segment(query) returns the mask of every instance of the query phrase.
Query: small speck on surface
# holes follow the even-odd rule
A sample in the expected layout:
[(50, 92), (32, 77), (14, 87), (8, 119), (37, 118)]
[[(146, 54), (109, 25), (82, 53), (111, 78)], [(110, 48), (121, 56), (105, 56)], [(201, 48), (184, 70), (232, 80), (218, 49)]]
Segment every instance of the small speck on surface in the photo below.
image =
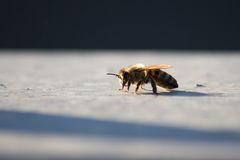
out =
[(5, 88), (7, 88), (7, 86), (3, 84), (0, 84), (0, 87)]
[(207, 87), (205, 85), (201, 84), (196, 84), (196, 87)]

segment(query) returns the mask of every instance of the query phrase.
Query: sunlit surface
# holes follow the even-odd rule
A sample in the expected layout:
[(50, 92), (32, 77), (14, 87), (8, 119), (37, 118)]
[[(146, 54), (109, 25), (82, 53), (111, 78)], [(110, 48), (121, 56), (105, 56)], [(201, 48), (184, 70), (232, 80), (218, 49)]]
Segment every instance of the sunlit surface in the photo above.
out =
[[(183, 52), (121, 51), (78, 51), (72, 52), (68, 51), (54, 52), (54, 53), (35, 51), (19, 52), (1, 51), (0, 60), (0, 158), (9, 159), (25, 159), (50, 158), (63, 159), (67, 158), (80, 159), (191, 159), (240, 159), (240, 87), (239, 80), (240, 54), (224, 52), (219, 53), (203, 52)], [(107, 72), (117, 73), (123, 67), (134, 63), (153, 64), (169, 64), (175, 67), (165, 70), (177, 79), (179, 88), (169, 93), (159, 88), (159, 95), (153, 95), (151, 91), (140, 91), (140, 95), (134, 95), (134, 85), (129, 93), (118, 91), (120, 87), (118, 79), (112, 76), (106, 76)], [(146, 89), (151, 89), (151, 85), (147, 85)]]

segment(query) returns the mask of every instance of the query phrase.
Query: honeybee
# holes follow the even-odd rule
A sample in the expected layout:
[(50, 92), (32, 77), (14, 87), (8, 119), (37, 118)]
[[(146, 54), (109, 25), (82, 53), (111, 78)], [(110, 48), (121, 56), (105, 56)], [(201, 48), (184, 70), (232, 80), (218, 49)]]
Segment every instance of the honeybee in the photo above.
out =
[(122, 68), (119, 72), (119, 74), (111, 73), (107, 73), (107, 75), (113, 75), (117, 77), (121, 80), (121, 83), (122, 87), (118, 90), (123, 90), (125, 86), (127, 87), (127, 91), (129, 91), (131, 84), (136, 84), (135, 93), (138, 93), (138, 90), (141, 85), (142, 90), (143, 88), (144, 90), (144, 84), (151, 83), (153, 93), (157, 95), (157, 86), (159, 86), (168, 90), (175, 89), (173, 88), (178, 88), (178, 84), (175, 78), (174, 78), (169, 74), (168, 73), (161, 70), (161, 69), (165, 69), (172, 68), (172, 66), (170, 65), (163, 64), (159, 65), (155, 65), (145, 66), (142, 64), (134, 64), (136, 65), (132, 65)]

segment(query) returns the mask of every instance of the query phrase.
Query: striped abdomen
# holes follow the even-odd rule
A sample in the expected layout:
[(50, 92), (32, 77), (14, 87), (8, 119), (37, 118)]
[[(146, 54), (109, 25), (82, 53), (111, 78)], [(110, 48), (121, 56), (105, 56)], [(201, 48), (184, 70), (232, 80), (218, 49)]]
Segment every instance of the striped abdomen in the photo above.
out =
[(152, 70), (150, 73), (150, 74), (154, 80), (157, 85), (161, 87), (169, 89), (178, 88), (178, 85), (176, 79), (174, 78), (169, 74), (159, 69), (155, 69), (157, 70)]

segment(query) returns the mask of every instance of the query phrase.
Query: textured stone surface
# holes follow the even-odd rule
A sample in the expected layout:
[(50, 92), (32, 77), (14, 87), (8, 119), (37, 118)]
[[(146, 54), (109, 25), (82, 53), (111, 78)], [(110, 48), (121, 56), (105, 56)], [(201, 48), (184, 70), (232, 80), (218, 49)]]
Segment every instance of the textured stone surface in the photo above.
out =
[[(240, 159), (240, 139), (240, 88), (239, 79), (240, 55), (235, 53), (207, 53), (203, 52), (175, 53), (143, 51), (139, 52), (121, 51), (102, 51), (96, 52), (78, 51), (74, 52), (64, 51), (48, 54), (44, 52), (31, 51), (18, 53), (7, 51), (1, 51), (0, 58), (0, 154), (1, 158), (50, 158), (89, 158), (93, 159), (106, 158), (112, 159), (117, 158), (121, 159), (140, 158), (193, 159), (224, 159), (228, 158)], [(119, 83), (115, 77), (107, 76), (105, 72), (118, 72), (121, 67), (135, 63), (154, 64), (172, 64), (174, 68), (165, 70), (178, 80), (179, 88), (169, 94), (160, 88), (157, 96), (145, 90), (139, 95), (133, 95), (134, 86), (129, 93), (118, 91)], [(150, 84), (145, 87), (151, 89)]]

